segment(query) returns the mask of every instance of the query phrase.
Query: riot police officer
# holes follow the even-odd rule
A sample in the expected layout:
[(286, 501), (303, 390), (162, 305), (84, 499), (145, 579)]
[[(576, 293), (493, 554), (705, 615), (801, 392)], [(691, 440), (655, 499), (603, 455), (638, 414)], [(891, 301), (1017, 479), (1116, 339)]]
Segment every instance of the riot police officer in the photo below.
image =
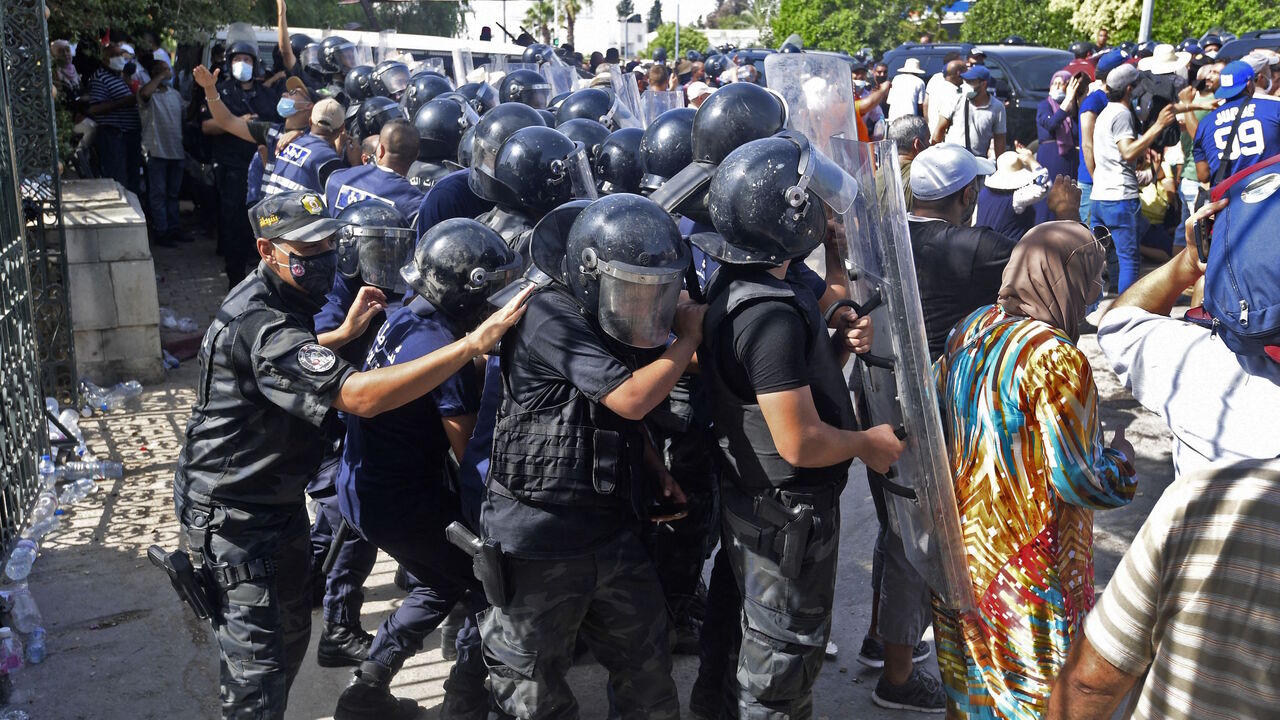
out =
[(645, 191), (651, 193), (692, 162), (692, 131), (694, 119), (697, 111), (692, 108), (676, 108), (662, 113), (646, 128), (639, 147), (639, 158), (643, 174), (641, 186)]
[(499, 86), (498, 93), (500, 102), (519, 102), (530, 106), (536, 109), (543, 109), (547, 107), (551, 92), (551, 86), (542, 75), (535, 71), (526, 69), (518, 69), (505, 76)]
[(416, 187), (425, 192), (439, 179), (461, 167), (455, 162), (459, 145), (464, 134), (479, 122), (479, 118), (469, 104), (450, 98), (436, 98), (422, 105), (414, 118), (414, 125), (418, 134), (418, 147), (417, 160), (409, 167), (408, 180)]
[(613, 94), (598, 88), (585, 88), (574, 92), (564, 99), (556, 110), (556, 120), (559, 125), (576, 118), (584, 118), (597, 121), (606, 126), (611, 131), (624, 127), (638, 127), (639, 124), (626, 107)]
[(330, 213), (336, 215), (352, 204), (367, 200), (375, 200), (391, 207), (411, 222), (418, 210), (424, 194), (405, 177), (418, 154), (418, 135), (413, 125), (397, 118), (383, 125), (379, 134), (373, 163), (335, 171), (327, 180), (325, 193)]
[(820, 667), (829, 634), (839, 536), (839, 500), (851, 461), (858, 457), (880, 472), (896, 461), (904, 446), (888, 425), (856, 432), (852, 401), (841, 369), (849, 352), (870, 349), (868, 320), (847, 324), (831, 339), (812, 290), (786, 278), (788, 266), (815, 249), (827, 232), (826, 203), (839, 213), (847, 209), (857, 185), (798, 134), (786, 133), (776, 137), (752, 141), (731, 152), (720, 165), (709, 189), (709, 205), (716, 232), (694, 235), (693, 242), (722, 264), (706, 290), (709, 304), (699, 358), (710, 392), (715, 429), (724, 462), (721, 492), (725, 544), (742, 598), (742, 638), (738, 661), (738, 711), (743, 720), (808, 716), (811, 711), (811, 689)]
[(360, 373), (333, 352), (364, 329), (371, 317), (381, 312), (383, 299), (372, 287), (360, 293), (345, 323), (336, 331), (316, 336), (310, 323), (332, 283), (337, 260), (331, 244), (340, 224), (325, 214), (322, 197), (312, 193), (284, 193), (263, 199), (252, 211), (261, 265), (229, 294), (202, 342), (200, 384), (174, 481), (175, 510), (188, 546), (195, 557), (206, 595), (215, 605), (212, 619), (220, 651), (222, 711), (225, 718), (284, 718), (289, 688), (305, 653), (310, 631), (308, 524), (302, 497), (307, 476), (319, 463), (323, 441), (318, 427), (333, 409), (368, 418), (421, 397), (488, 349), (523, 313), (518, 299), (485, 321), (470, 335), (412, 363)]
[[(646, 442), (640, 420), (665, 398), (691, 358), (699, 338), (701, 306), (677, 303), (689, 251), (669, 215), (649, 200), (621, 193), (600, 199), (581, 211), (567, 233), (535, 233), (531, 249), (534, 263), (555, 280), (531, 298), (526, 319), (501, 346), (502, 392), (481, 527), (505, 555), (507, 600), (480, 619), (492, 690), (507, 712), (523, 717), (544, 717), (575, 704), (565, 680), (579, 633), (609, 672), (618, 708), (623, 717), (678, 718), (660, 584), (638, 536), (641, 517), (654, 495), (679, 502), (681, 495)], [(675, 341), (665, 348), (674, 321)]]
[(399, 103), (410, 81), (410, 73), (408, 67), (405, 63), (394, 60), (384, 60), (375, 67), (371, 77), (373, 94), (392, 99)]
[(312, 109), (309, 132), (300, 136), (287, 145), (278, 155), (271, 174), (264, 181), (264, 192), (268, 195), (284, 192), (322, 192), (330, 175), (344, 164), (337, 151), (345, 135), (344, 118), (344, 108), (333, 98), (325, 98), (316, 103)]
[(643, 173), (639, 161), (639, 146), (645, 132), (639, 128), (622, 128), (611, 133), (598, 150), (593, 167), (593, 173), (602, 194), (626, 193), (639, 194)]
[(252, 230), (248, 224), (246, 201), (249, 167), (257, 146), (227, 132), (212, 118), (209, 103), (222, 103), (233, 116), (256, 115), (259, 120), (280, 121), (275, 108), (281, 95), (255, 78), (254, 69), (258, 60), (256, 44), (237, 40), (227, 49), (228, 67), (225, 77), (216, 87), (216, 95), (206, 95), (201, 115), (203, 133), (212, 137), (212, 149), (215, 166), (215, 179), (219, 200), (218, 223), (218, 242), (224, 258), (224, 267), (231, 288), (245, 276), (246, 268), (254, 255)]
[(321, 90), (321, 94), (335, 99), (346, 106), (353, 102), (343, 93), (346, 74), (355, 67), (355, 45), (341, 36), (333, 35), (322, 40), (316, 48), (315, 66), (327, 83)]
[(415, 73), (410, 79), (409, 84), (400, 99), (401, 104), (405, 109), (408, 118), (415, 118), (420, 108), (428, 102), (443, 94), (455, 91), (453, 85), (446, 77), (432, 71), (425, 70)]
[[(472, 154), (468, 184), (477, 196), (496, 204), (493, 210), (477, 218), (500, 235), (513, 247), (518, 247), (520, 238), (530, 232), (539, 216), (560, 203), (554, 201), (536, 214), (520, 207), (510, 189), (497, 179), (498, 156), (507, 140), (520, 130), (531, 128), (554, 133), (563, 142), (555, 142), (555, 138), (541, 132), (535, 137), (540, 141), (550, 138), (558, 148), (564, 149), (564, 143), (573, 144), (567, 138), (544, 126), (537, 111), (522, 103), (504, 103), (480, 119), (476, 127), (471, 146)], [(549, 176), (539, 175), (535, 167), (532, 175), (522, 178), (526, 183), (545, 185)], [(571, 196), (565, 195), (559, 202), (567, 201)], [(520, 158), (524, 160), (536, 160), (532, 158)]]
[(586, 156), (593, 170), (598, 151), (610, 134), (610, 130), (598, 122), (584, 118), (577, 118), (556, 126), (554, 128), (574, 142), (582, 143), (586, 151)]
[[(469, 558), (446, 540), (445, 527), (464, 518), (449, 467), (449, 451), (462, 458), (479, 404), (479, 375), (468, 366), (438, 385), (429, 395), (373, 419), (348, 418), (346, 450), (337, 483), (343, 515), (358, 532), (396, 559), (417, 581), (399, 607), (382, 624), (353, 684), (339, 697), (335, 720), (408, 718), (418, 712), (413, 700), (392, 698), (387, 683), (470, 588), (478, 589)], [(492, 231), (473, 220), (459, 218), (437, 224), (421, 240), (401, 275), (414, 293), (412, 300), (392, 313), (379, 332), (365, 363), (366, 369), (400, 366), (448, 345), (472, 330), (486, 314), (486, 298), (504, 287), (521, 272), (522, 260)], [(446, 687), (446, 717), (456, 717), (459, 706), (472, 708), (483, 719), (488, 710), (483, 661), (473, 656), (471, 666), (452, 673)]]
[(373, 78), (374, 68), (368, 65), (361, 65), (353, 68), (346, 75), (343, 83), (344, 93), (348, 104), (359, 103), (378, 94), (374, 88)]

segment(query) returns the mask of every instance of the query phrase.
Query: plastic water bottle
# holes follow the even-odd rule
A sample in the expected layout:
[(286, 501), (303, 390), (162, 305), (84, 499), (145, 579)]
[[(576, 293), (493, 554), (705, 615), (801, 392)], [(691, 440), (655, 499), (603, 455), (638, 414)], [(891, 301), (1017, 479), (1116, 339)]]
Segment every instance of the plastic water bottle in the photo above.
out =
[(89, 381), (85, 381), (81, 383), (81, 395), (84, 405), (81, 409), (80, 414), (84, 417), (89, 417), (95, 412), (106, 412), (108, 408), (106, 402), (106, 391), (102, 388)]
[(9, 674), (23, 667), (23, 649), (20, 641), (9, 627), (0, 627), (0, 674)]
[(35, 540), (28, 538), (23, 538), (16, 544), (5, 567), (5, 575), (11, 580), (17, 581), (24, 580), (29, 574), (39, 548)]
[(62, 466), (63, 476), (67, 481), (75, 480), (105, 478), (118, 479), (123, 476), (123, 468), (122, 463), (113, 461), (73, 461)]
[(11, 709), (0, 711), (0, 720), (31, 720), (30, 716), (26, 711), (16, 708), (11, 708)]
[(140, 402), (143, 386), (134, 379), (117, 384), (108, 392), (105, 400), (107, 407), (111, 410), (135, 409), (140, 406)]
[(60, 523), (60, 519), (55, 515), (32, 523), (28, 528), (21, 533), (21, 538), (28, 538), (38, 542), (42, 540), (45, 535), (59, 527)]
[(65, 487), (62, 493), (58, 499), (60, 505), (64, 506), (78, 503), (97, 489), (97, 482), (92, 478), (81, 478)]
[(41, 456), (38, 466), (39, 479), (42, 487), (48, 490), (52, 490), (61, 476), (61, 474), (50, 455), (46, 454)]
[(39, 664), (45, 659), (46, 653), (46, 630), (42, 627), (36, 627), (31, 632), (26, 645), (26, 653), (27, 661), (32, 664)]
[(24, 634), (30, 633), (43, 624), (42, 616), (26, 582), (20, 582), (8, 593), (12, 606), (10, 615), (13, 628)]
[(87, 448), (82, 432), (78, 425), (79, 418), (74, 410), (69, 408), (64, 410), (59, 414), (58, 419), (64, 428), (71, 434), (71, 439), (76, 441), (78, 454), (82, 455), (86, 452)]

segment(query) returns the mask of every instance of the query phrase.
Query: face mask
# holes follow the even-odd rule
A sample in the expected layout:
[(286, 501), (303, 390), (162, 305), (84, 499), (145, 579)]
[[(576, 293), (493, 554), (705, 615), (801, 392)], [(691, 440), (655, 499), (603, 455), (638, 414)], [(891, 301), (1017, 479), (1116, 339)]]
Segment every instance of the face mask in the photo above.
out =
[(1216, 59), (1218, 52), (1217, 50), (1206, 50), (1203, 54), (1207, 57), (1211, 59)]
[(962, 85), (963, 92), (966, 98), (971, 100), (975, 98), (977, 94), (977, 89), (971, 85), (966, 83)]
[(309, 256), (300, 256), (290, 252), (279, 244), (277, 248), (287, 253), (289, 258), (289, 270), (291, 275), (302, 290), (315, 299), (323, 298), (333, 287), (338, 265), (337, 250), (332, 250)]
[(853, 82), (854, 88), (858, 90), (862, 90), (866, 89), (869, 85), (868, 81), (855, 79)]
[(253, 72), (253, 66), (249, 63), (239, 61), (232, 63), (232, 76), (238, 81), (243, 82), (247, 82), (252, 78)]
[(281, 97), (277, 104), (276, 111), (281, 118), (288, 118), (296, 114), (298, 110), (293, 99), (288, 97)]
[(118, 55), (108, 59), (108, 65), (111, 70), (115, 72), (122, 72), (127, 64), (127, 59), (122, 55)]
[(1054, 91), (1050, 91), (1049, 96), (1054, 102), (1060, 103), (1066, 98), (1066, 94), (1065, 90), (1058, 90)]

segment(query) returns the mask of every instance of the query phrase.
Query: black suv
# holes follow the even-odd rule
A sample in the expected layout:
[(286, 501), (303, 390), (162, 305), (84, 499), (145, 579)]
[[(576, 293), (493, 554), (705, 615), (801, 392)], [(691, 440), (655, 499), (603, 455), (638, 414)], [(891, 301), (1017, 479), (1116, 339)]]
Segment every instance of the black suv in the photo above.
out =
[(1228, 61), (1240, 59), (1253, 50), (1258, 49), (1280, 50), (1280, 28), (1243, 33), (1236, 39), (1229, 41), (1220, 48), (1217, 59)]
[(1052, 75), (1074, 59), (1071, 53), (1063, 50), (1027, 45), (977, 45), (965, 43), (941, 43), (922, 45), (914, 43), (907, 43), (886, 53), (883, 60), (888, 67), (891, 79), (910, 57), (918, 58), (926, 73), (925, 78), (942, 71), (946, 54), (954, 52), (965, 58), (973, 48), (981, 49), (986, 55), (986, 66), (992, 75), (992, 86), (996, 95), (1005, 105), (1007, 117), (1007, 144), (1011, 150), (1015, 140), (1028, 145), (1037, 138), (1035, 115), (1038, 104), (1047, 97)]

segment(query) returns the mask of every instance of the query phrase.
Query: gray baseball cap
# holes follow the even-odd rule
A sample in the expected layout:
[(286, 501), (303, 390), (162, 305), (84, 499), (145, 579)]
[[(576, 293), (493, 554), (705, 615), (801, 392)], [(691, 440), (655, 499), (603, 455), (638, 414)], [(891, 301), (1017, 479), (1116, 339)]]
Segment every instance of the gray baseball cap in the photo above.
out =
[(313, 192), (287, 192), (267, 196), (249, 210), (249, 217), (257, 237), (282, 241), (307, 243), (316, 242), (334, 235), (343, 223), (327, 215), (323, 197)]

